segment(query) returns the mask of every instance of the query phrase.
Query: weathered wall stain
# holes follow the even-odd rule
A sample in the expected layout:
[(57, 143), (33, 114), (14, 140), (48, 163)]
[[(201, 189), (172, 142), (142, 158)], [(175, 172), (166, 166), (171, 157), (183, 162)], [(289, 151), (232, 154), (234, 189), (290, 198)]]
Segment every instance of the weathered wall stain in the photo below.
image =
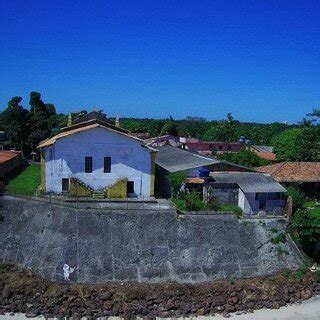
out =
[(258, 222), (243, 223), (233, 216), (197, 216), (177, 217), (174, 211), (144, 211), (132, 210), (127, 212), (119, 210), (106, 214), (97, 210), (80, 210), (8, 197), (3, 202), (2, 211), (5, 217), (4, 222), (0, 223), (0, 261), (17, 263), (32, 269), (53, 280), (64, 281), (63, 269), (64, 263), (76, 268), (70, 276), (70, 281), (83, 282), (102, 282), (115, 280), (156, 281), (169, 281), (190, 282), (209, 281), (216, 278), (234, 278), (270, 274), (284, 268), (297, 268), (302, 262), (298, 252), (289, 242), (285, 246), (289, 253), (278, 258), (276, 247), (268, 241), (270, 237), (270, 228), (275, 227), (281, 230), (285, 228), (285, 221), (269, 220), (265, 225)]

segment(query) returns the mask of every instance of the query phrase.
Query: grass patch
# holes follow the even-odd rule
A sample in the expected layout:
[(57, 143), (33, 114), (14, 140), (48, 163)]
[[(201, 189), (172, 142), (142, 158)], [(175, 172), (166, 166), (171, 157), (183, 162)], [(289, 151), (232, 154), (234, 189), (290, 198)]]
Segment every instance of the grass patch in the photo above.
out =
[(5, 191), (9, 193), (14, 194), (30, 196), (34, 194), (41, 183), (41, 164), (32, 164), (26, 168), (16, 176), (11, 179), (5, 187)]
[(320, 206), (316, 206), (317, 204), (317, 202), (315, 201), (308, 201), (304, 203), (303, 206), (304, 209), (308, 209), (311, 215), (313, 215), (315, 217), (320, 217)]
[(218, 211), (225, 212), (230, 212), (235, 213), (238, 217), (242, 217), (243, 215), (242, 209), (236, 205), (232, 204), (223, 204), (219, 205)]
[(289, 251), (286, 249), (279, 247), (277, 249), (277, 254), (278, 256), (285, 255), (283, 254), (289, 255)]
[(301, 280), (301, 279), (306, 272), (308, 271), (306, 266), (302, 266), (304, 267), (300, 267), (295, 273), (295, 277), (297, 280)]
[(271, 239), (271, 242), (274, 244), (285, 243), (286, 241), (286, 235), (283, 233), (278, 234), (276, 237), (275, 237)]

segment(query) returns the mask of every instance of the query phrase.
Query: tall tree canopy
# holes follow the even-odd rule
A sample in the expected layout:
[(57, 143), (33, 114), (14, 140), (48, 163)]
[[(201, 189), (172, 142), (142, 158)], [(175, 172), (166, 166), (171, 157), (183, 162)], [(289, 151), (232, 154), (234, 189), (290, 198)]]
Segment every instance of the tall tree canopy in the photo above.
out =
[(28, 116), (29, 112), (20, 105), (22, 98), (17, 96), (9, 100), (7, 108), (2, 112), (1, 117), (1, 125), (6, 132), (10, 140), (13, 147), (19, 150), (26, 151), (26, 142), (29, 132), (28, 120)]
[(30, 107), (30, 115), (29, 119), (32, 129), (28, 139), (31, 148), (35, 149), (39, 143), (41, 141), (47, 138), (51, 135), (52, 129), (52, 123), (50, 122), (50, 118), (56, 116), (56, 111), (54, 105), (50, 104), (45, 104), (41, 99), (41, 94), (37, 92), (30, 92), (30, 99), (29, 103)]

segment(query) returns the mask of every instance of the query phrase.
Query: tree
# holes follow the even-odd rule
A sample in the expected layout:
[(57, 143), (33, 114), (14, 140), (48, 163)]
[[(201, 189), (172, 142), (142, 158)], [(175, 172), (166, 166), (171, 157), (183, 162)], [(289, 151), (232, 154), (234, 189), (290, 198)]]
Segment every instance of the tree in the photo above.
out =
[(13, 147), (24, 152), (25, 152), (27, 148), (26, 144), (27, 136), (28, 138), (29, 129), (27, 121), (28, 115), (28, 110), (23, 108), (20, 104), (23, 98), (17, 96), (12, 98), (12, 99), (8, 101), (8, 107), (2, 112), (1, 117), (1, 123), (9, 138)]
[(240, 138), (236, 136), (236, 128), (238, 124), (238, 121), (234, 120), (234, 119), (231, 113), (228, 113), (225, 120), (219, 122), (213, 126), (212, 126), (207, 130), (203, 136), (203, 140), (210, 141), (234, 141), (239, 139)]
[(298, 157), (299, 150), (298, 149), (298, 143), (302, 138), (302, 129), (300, 128), (292, 128), (294, 129), (289, 129), (284, 131), (277, 136), (273, 139), (272, 144), (274, 148), (274, 151), (277, 156), (277, 160), (282, 161), (297, 161)]
[(274, 151), (277, 156), (277, 160), (284, 161), (320, 161), (320, 127), (312, 126), (305, 126), (307, 127), (299, 128), (289, 129), (276, 136), (273, 140)]
[(320, 161), (320, 127), (316, 127), (312, 126), (313, 127), (306, 127), (302, 129), (301, 135), (297, 142), (297, 152), (296, 159), (299, 161), (308, 161), (315, 162)]
[(259, 158), (255, 152), (249, 150), (244, 148), (240, 152), (234, 153), (225, 153), (220, 156), (220, 159), (228, 161), (249, 167), (255, 167), (267, 165), (269, 164), (269, 161)]
[(56, 114), (56, 110), (52, 104), (45, 104), (41, 99), (41, 94), (37, 92), (30, 92), (30, 99), (29, 103), (30, 107), (30, 115), (29, 119), (32, 130), (28, 138), (30, 145), (33, 150), (36, 148), (40, 141), (41, 141), (51, 136), (52, 128), (49, 121), (50, 117), (54, 117)]
[(178, 130), (176, 125), (174, 121), (172, 120), (170, 120), (166, 123), (165, 123), (161, 130), (160, 136), (161, 135), (169, 134), (173, 136), (177, 136), (178, 134)]

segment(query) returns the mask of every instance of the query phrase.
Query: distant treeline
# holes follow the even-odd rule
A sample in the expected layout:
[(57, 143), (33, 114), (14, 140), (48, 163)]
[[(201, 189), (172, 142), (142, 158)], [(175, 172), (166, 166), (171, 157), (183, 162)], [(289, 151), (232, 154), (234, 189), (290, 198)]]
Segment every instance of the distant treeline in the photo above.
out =
[[(213, 140), (218, 141), (238, 141), (242, 138), (252, 145), (273, 145), (281, 160), (296, 161), (300, 160), (311, 161), (320, 161), (320, 126), (313, 125), (312, 120), (320, 118), (319, 110), (315, 110), (307, 116), (311, 119), (305, 119), (298, 125), (290, 125), (282, 123), (261, 124), (257, 123), (243, 123), (233, 118), (232, 114), (228, 113), (225, 119), (217, 121), (208, 121), (200, 117), (188, 117), (183, 120), (175, 120), (171, 117), (164, 119), (147, 119), (125, 118), (120, 119), (120, 126), (133, 132), (147, 132), (152, 136), (167, 134), (178, 135), (185, 135), (207, 141)], [(39, 142), (56, 134), (63, 127), (67, 125), (68, 114), (57, 114), (54, 104), (43, 102), (40, 92), (30, 92), (29, 108), (22, 107), (22, 98), (17, 96), (10, 99), (6, 108), (0, 114), (0, 129), (6, 131), (13, 147), (22, 151), (27, 155), (32, 151), (36, 151)], [(73, 119), (88, 111), (80, 110), (72, 115)]]

